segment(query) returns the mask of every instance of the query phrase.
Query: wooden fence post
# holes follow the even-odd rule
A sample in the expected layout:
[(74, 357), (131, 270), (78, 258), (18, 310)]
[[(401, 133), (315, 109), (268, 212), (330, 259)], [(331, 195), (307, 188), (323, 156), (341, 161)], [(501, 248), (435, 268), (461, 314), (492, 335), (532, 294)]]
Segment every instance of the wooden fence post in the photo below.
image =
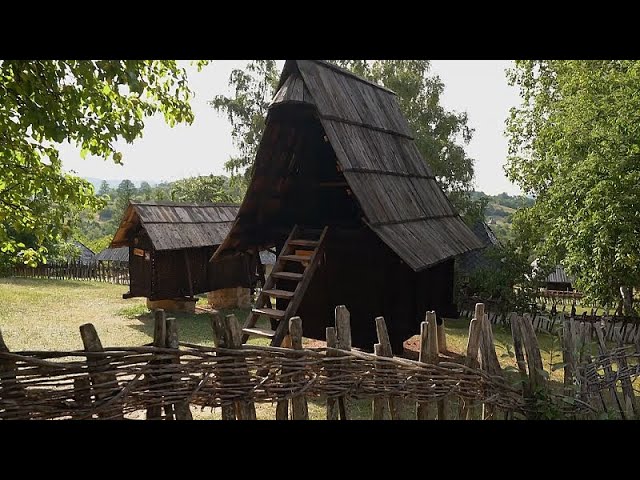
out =
[[(420, 327), (420, 344), (419, 361), (423, 363), (427, 363), (428, 357), (428, 325), (427, 321), (422, 321)], [(429, 420), (429, 402), (417, 402), (416, 409), (416, 416), (417, 420)]]
[[(228, 345), (225, 332), (225, 326), (222, 318), (218, 311), (214, 310), (211, 313), (211, 324), (213, 333), (214, 343), (217, 348), (229, 348)], [(236, 420), (236, 414), (235, 403), (227, 404), (221, 404), (221, 415), (223, 420)], [(220, 375), (222, 385), (229, 383), (230, 372), (221, 371)], [(230, 359), (228, 360), (220, 361), (219, 364), (226, 364), (231, 362), (234, 360)]]
[[(16, 362), (12, 360), (0, 360), (0, 396), (4, 399), (10, 400), (18, 405), (22, 403), (26, 397), (26, 393), (23, 387), (18, 383)], [(0, 331), (0, 352), (8, 353), (10, 352), (3, 338), (1, 330)], [(0, 418), (11, 418), (11, 414), (7, 412)]]
[[(234, 315), (230, 314), (225, 317), (224, 322), (224, 329), (227, 342), (227, 348), (234, 349), (242, 349), (242, 328)], [(240, 400), (236, 402), (237, 419), (241, 420), (256, 420), (255, 404), (251, 401)], [(245, 360), (239, 356), (235, 362), (238, 368), (238, 373), (234, 375), (237, 380), (247, 380), (251, 377)]]
[[(482, 333), (481, 324), (481, 320), (484, 316), (484, 303), (476, 303), (475, 307), (474, 318), (471, 319), (469, 326), (468, 342), (466, 347), (465, 366), (472, 368), (479, 368), (479, 364), (478, 360), (481, 337)], [(467, 404), (466, 400), (461, 406), (459, 410), (459, 419), (471, 419), (472, 413), (471, 408), (471, 403)]]
[[(327, 400), (327, 420), (338, 420), (338, 403), (337, 398), (328, 397)], [(335, 327), (326, 327), (326, 340), (328, 348), (337, 348), (337, 335)], [(337, 352), (327, 351), (327, 356), (333, 357), (337, 356)], [(327, 375), (332, 377), (334, 373), (332, 368), (328, 368)]]
[[(153, 387), (158, 384), (156, 368), (159, 364), (160, 360), (156, 359), (157, 355), (154, 354), (149, 365), (152, 372), (147, 377), (147, 383), (149, 388), (150, 400), (151, 405), (147, 407), (147, 420), (157, 420), (162, 418), (162, 400), (161, 396), (156, 397)], [(154, 312), (154, 336), (153, 347), (164, 348), (166, 345), (166, 319), (164, 309), (156, 309)]]
[[(292, 420), (308, 420), (308, 405), (304, 393), (293, 397), (291, 402), (292, 406)], [(289, 332), (291, 336), (292, 344), (292, 348), (295, 350), (302, 350), (302, 322), (301, 318), (296, 316), (289, 319)], [(305, 374), (300, 373), (296, 375), (296, 380), (303, 379)]]
[[(428, 362), (437, 365), (439, 361), (438, 326), (437, 327), (436, 315), (435, 311), (428, 311), (426, 314), (427, 327), (428, 331), (428, 339), (427, 358)], [(447, 403), (445, 399), (437, 400), (437, 420), (446, 420), (447, 416)]]
[[(172, 349), (179, 350), (179, 343), (177, 323), (176, 318), (166, 318), (166, 347)], [(179, 402), (175, 402), (173, 406), (173, 410), (176, 420), (192, 420), (192, 415), (189, 407), (189, 403), (184, 401)], [(174, 382), (176, 385), (178, 391), (181, 383), (180, 373), (176, 373), (174, 376)], [(171, 362), (176, 365), (180, 365), (180, 356), (178, 352), (175, 359)]]
[(90, 380), (88, 376), (83, 376), (74, 379), (74, 399), (76, 407), (79, 411), (72, 417), (79, 419), (92, 418), (92, 414), (87, 418), (87, 410), (91, 412), (92, 405)]
[(610, 386), (609, 389), (609, 396), (614, 407), (617, 407), (622, 419), (626, 419), (625, 411), (616, 390), (615, 382), (615, 378), (610, 361), (611, 357), (607, 355), (607, 349), (602, 327), (600, 322), (595, 322), (593, 326), (595, 330), (597, 338), (599, 353), (602, 359), (602, 364), (605, 374), (605, 379)]
[[(90, 378), (96, 400), (96, 408), (100, 408), (99, 401), (105, 401), (118, 394), (118, 381), (115, 373), (111, 372), (105, 372), (109, 367), (109, 362), (102, 362), (94, 357), (88, 356), (87, 361)], [(85, 351), (90, 352), (103, 352), (104, 350), (96, 330), (93, 324), (88, 323), (80, 326), (80, 332)], [(98, 412), (98, 418), (109, 418), (108, 412)], [(121, 408), (119, 412), (113, 416), (117, 419), (124, 419)]]
[[(276, 420), (289, 420), (289, 405), (290, 401), (287, 399), (277, 401), (276, 410)], [(282, 348), (291, 348), (291, 335), (287, 334), (284, 338), (281, 345)], [(281, 376), (287, 373), (287, 369), (282, 369)]]
[(624, 332), (618, 331), (616, 334), (617, 345), (619, 349), (619, 352), (617, 356), (618, 370), (620, 372), (624, 372), (621, 377), (621, 381), (624, 399), (625, 399), (625, 411), (627, 419), (632, 419), (639, 415), (637, 403), (631, 379), (625, 374), (628, 369), (628, 364), (625, 356), (624, 347)]
[(441, 319), (442, 323), (441, 325), (437, 325), (438, 339), (438, 344), (439, 352), (442, 353), (446, 353), (447, 351), (447, 345), (445, 327), (445, 323), (444, 319)]
[[(338, 349), (347, 351), (351, 351), (352, 345), (350, 319), (350, 314), (347, 308), (343, 305), (335, 306), (335, 322), (338, 344)], [(339, 411), (341, 420), (347, 420), (349, 416), (348, 399), (344, 396), (340, 396), (338, 400)]]
[[(379, 346), (380, 356), (391, 358), (393, 357), (393, 353), (386, 325), (384, 318), (380, 316), (375, 318), (376, 329)], [(394, 420), (401, 420), (401, 404), (398, 398), (390, 395), (387, 400), (391, 419)]]

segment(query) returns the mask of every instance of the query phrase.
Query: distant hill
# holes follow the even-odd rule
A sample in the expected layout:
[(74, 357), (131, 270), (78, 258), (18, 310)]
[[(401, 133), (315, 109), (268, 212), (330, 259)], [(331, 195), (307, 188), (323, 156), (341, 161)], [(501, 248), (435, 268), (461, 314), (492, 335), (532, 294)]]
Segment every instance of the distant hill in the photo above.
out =
[[(101, 179), (93, 177), (81, 177), (93, 184), (93, 185), (97, 192), (103, 180), (106, 180), (111, 188), (117, 188), (118, 186), (124, 179)], [(153, 180), (139, 180), (141, 181), (132, 180), (136, 187), (140, 187), (140, 184), (144, 181), (148, 182), (151, 187), (157, 186), (161, 182)]]
[(510, 195), (506, 193), (502, 193), (497, 195), (488, 195), (480, 191), (474, 191), (471, 196), (474, 200), (487, 197), (488, 201), (485, 211), (485, 221), (489, 224), (496, 235), (501, 240), (505, 240), (511, 237), (512, 214), (516, 212), (520, 208), (532, 206), (536, 201), (532, 198), (521, 195)]

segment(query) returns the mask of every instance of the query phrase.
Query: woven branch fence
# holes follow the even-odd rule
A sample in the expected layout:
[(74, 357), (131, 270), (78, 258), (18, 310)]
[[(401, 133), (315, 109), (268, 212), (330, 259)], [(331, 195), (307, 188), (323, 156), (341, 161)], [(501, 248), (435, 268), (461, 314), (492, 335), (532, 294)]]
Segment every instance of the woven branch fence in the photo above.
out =
[[(166, 317), (161, 309), (155, 312), (154, 341), (151, 345), (127, 348), (103, 348), (95, 328), (90, 323), (80, 327), (84, 351), (10, 352), (0, 335), (0, 419), (120, 419), (140, 416), (143, 411), (147, 419), (192, 419), (191, 407), (221, 408), (222, 419), (256, 419), (256, 403), (276, 404), (275, 419), (308, 419), (308, 400), (326, 403), (326, 419), (352, 419), (351, 401), (367, 399), (372, 402), (372, 419), (406, 419), (406, 405), (413, 405), (410, 416), (417, 419), (524, 418), (541, 418), (551, 406), (565, 417), (590, 418), (611, 411), (613, 397), (598, 404), (598, 397), (638, 374), (637, 368), (616, 368), (616, 372), (600, 374), (609, 358), (623, 358), (619, 349), (586, 362), (578, 357), (567, 358), (567, 363), (574, 367), (560, 392), (553, 392), (543, 374), (542, 362), (532, 323), (518, 317), (512, 322), (514, 342), (519, 371), (512, 374), (501, 368), (495, 351), (492, 329), (480, 303), (470, 324), (467, 355), (458, 362), (446, 361), (440, 353), (447, 348), (444, 329), (437, 326), (434, 312), (429, 312), (421, 327), (420, 361), (393, 357), (384, 318), (375, 319), (379, 342), (373, 354), (351, 349), (349, 311), (343, 306), (336, 307), (336, 326), (327, 329), (327, 347), (302, 349), (302, 320), (297, 316), (290, 320), (289, 348), (241, 345), (241, 327), (233, 315), (222, 318), (214, 311), (211, 322), (215, 348), (179, 342), (176, 319)], [(624, 390), (621, 418), (629, 418), (635, 404), (635, 395)], [(567, 352), (579, 352), (581, 345), (568, 343)]]
[(34, 267), (23, 265), (14, 266), (11, 271), (11, 275), (18, 277), (72, 280), (89, 280), (117, 284), (129, 285), (129, 268), (127, 263), (115, 261), (94, 261), (89, 263), (73, 262), (69, 262), (45, 264)]

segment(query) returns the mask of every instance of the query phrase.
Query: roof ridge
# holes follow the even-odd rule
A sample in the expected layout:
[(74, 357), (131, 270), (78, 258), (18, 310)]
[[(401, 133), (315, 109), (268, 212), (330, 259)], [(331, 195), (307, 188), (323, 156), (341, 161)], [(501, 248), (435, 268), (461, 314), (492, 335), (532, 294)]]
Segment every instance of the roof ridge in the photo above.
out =
[(162, 201), (146, 201), (130, 200), (131, 205), (152, 206), (166, 206), (189, 207), (240, 207), (240, 204), (232, 203), (203, 202), (184, 202)]
[(346, 76), (349, 76), (359, 81), (397, 96), (397, 93), (390, 89), (386, 87), (366, 79), (350, 71), (330, 62), (322, 60), (308, 60), (313, 62), (335, 71)]

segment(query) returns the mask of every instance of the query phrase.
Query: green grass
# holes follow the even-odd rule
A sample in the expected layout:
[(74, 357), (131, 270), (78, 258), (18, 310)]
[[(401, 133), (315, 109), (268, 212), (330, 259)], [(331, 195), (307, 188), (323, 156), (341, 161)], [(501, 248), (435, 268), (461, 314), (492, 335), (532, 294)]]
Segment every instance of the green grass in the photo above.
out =
[[(78, 327), (86, 322), (94, 324), (104, 346), (135, 346), (151, 343), (153, 334), (153, 316), (146, 307), (144, 299), (122, 299), (122, 294), (128, 290), (127, 286), (84, 281), (5, 278), (0, 280), (0, 327), (5, 341), (10, 350), (68, 350), (83, 349)], [(181, 341), (209, 346), (213, 345), (209, 314), (201, 312), (194, 314), (169, 314), (178, 320), (179, 337)], [(550, 366), (561, 362), (562, 357), (559, 339), (549, 334), (540, 332), (537, 336), (545, 369), (554, 383), (563, 381), (562, 368), (554, 370)], [(462, 354), (466, 349), (469, 321), (464, 319), (446, 321), (448, 350)], [(517, 366), (512, 351), (511, 331), (495, 324), (493, 328), (497, 353), (502, 367)], [(353, 400), (351, 404), (352, 418), (371, 418), (371, 402), (367, 400)], [(323, 419), (326, 415), (324, 399), (309, 401), (309, 411), (311, 419)], [(275, 418), (275, 405), (262, 404), (256, 406), (258, 418)], [(193, 408), (194, 417), (206, 419), (219, 418), (220, 409), (203, 411)], [(409, 401), (403, 407), (403, 418), (410, 418), (414, 413), (415, 405)], [(241, 321), (246, 317), (248, 310), (221, 310), (222, 315), (233, 313)], [(268, 344), (268, 339), (250, 339), (253, 344)], [(258, 324), (266, 329), (266, 322)]]
[[(7, 346), (13, 351), (28, 350), (74, 350), (83, 348), (79, 332), (80, 324), (93, 323), (104, 346), (137, 346), (149, 343), (153, 340), (153, 318), (143, 299), (138, 298), (123, 300), (121, 295), (129, 290), (127, 286), (85, 281), (14, 278), (1, 278), (0, 283), (0, 328)], [(209, 314), (205, 313), (191, 314), (169, 314), (178, 320), (180, 341), (213, 346)], [(248, 310), (221, 310), (222, 315), (234, 313), (242, 322)], [(266, 339), (259, 339), (250, 343), (266, 343)]]

